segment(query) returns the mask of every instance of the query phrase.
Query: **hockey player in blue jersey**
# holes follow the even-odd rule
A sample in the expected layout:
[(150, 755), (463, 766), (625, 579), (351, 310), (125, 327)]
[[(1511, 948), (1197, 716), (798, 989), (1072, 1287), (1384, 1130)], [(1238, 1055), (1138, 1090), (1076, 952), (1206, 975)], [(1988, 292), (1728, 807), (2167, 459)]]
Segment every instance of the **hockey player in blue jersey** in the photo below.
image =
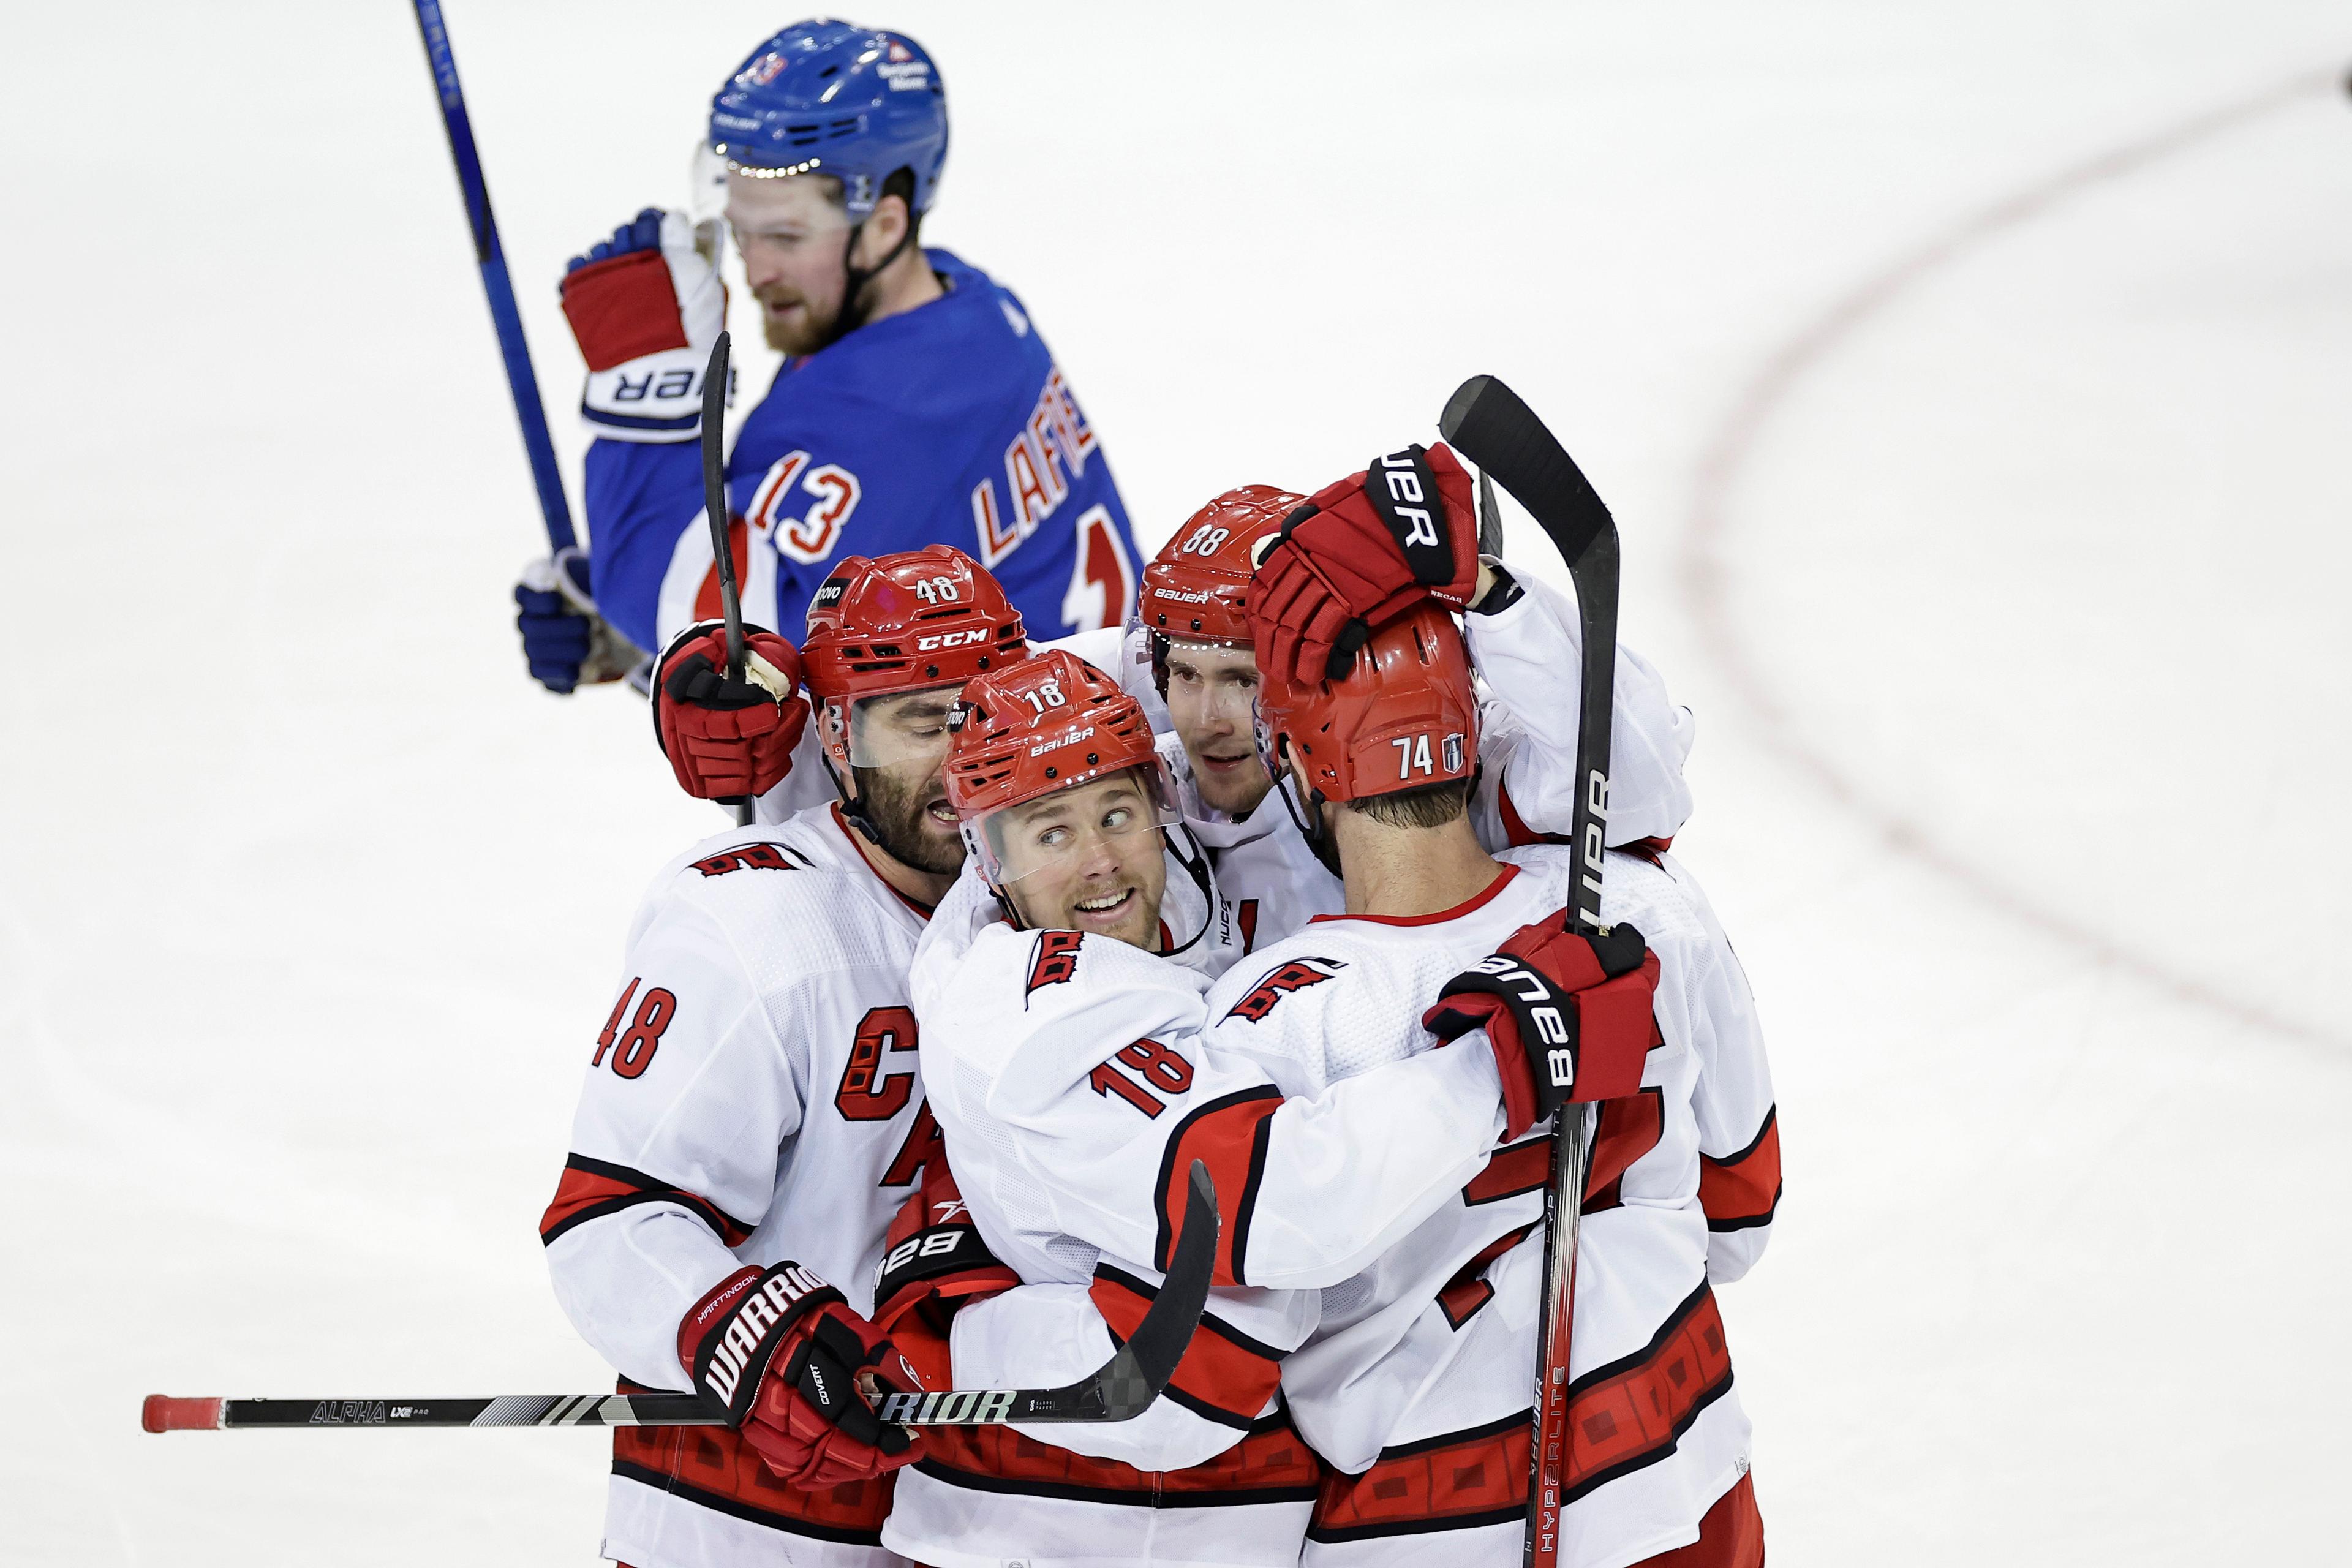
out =
[[(1050, 636), (1122, 623), (1134, 592), (1137, 554), (1100, 440), (1019, 299), (977, 268), (919, 239), (947, 154), (944, 88), (928, 53), (904, 35), (813, 20), (787, 27), (755, 49), (713, 100), (709, 142), (727, 169), (727, 215), (770, 345), (788, 355), (766, 395), (742, 424), (726, 469), (745, 619), (799, 639), (809, 598), (836, 559), (952, 543), (989, 568), (1034, 631)], [(636, 657), (718, 610), (698, 450), (702, 369), (726, 313), (726, 289), (687, 214), (648, 209), (571, 264), (562, 303), (589, 369), (581, 411), (594, 438), (585, 462), (585, 504), (594, 558), (574, 551), (533, 564), (515, 591), (531, 675), (555, 692), (625, 674)]]

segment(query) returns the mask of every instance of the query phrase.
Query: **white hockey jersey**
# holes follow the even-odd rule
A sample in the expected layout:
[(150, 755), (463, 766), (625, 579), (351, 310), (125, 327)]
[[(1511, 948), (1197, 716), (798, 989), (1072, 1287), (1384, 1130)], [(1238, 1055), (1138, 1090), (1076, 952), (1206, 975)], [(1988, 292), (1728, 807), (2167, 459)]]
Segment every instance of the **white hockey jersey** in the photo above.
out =
[(1319, 1476), (1276, 1400), (1281, 1358), (1313, 1329), (1318, 1287), (1354, 1275), (1443, 1205), (1484, 1164), (1500, 1127), (1500, 1082), (1488, 1051), (1438, 1051), (1310, 1100), (1289, 1100), (1244, 1057), (1163, 1049), (1136, 1019), (1197, 1014), (1212, 963), (1172, 962), (1097, 935), (1012, 930), (975, 874), (951, 890), (917, 956), (912, 989), (926, 1026), (924, 1078), (974, 1225), (1026, 1285), (959, 1313), (953, 1337), (958, 1382), (1066, 1382), (1110, 1355), (1113, 1331), (1129, 1331), (1153, 1299), (1183, 1213), (1185, 1173), (1200, 1160), (1218, 1187), (1221, 1286), (1167, 1396), (1136, 1422), (947, 1436), (902, 1481), (884, 1540), (909, 1556), (947, 1568), (997, 1563), (1191, 1562), (1286, 1565), (1295, 1560)]
[[(1748, 1423), (1732, 1389), (1731, 1361), (1709, 1281), (1738, 1277), (1760, 1249), (1769, 1207), (1717, 1232), (1704, 1202), (1711, 1155), (1746, 1182), (1772, 1119), (1769, 1072), (1744, 977), (1698, 888), (1665, 858), (1615, 854), (1604, 877), (1603, 918), (1641, 928), (1661, 962), (1657, 1029), (1639, 1096), (1610, 1103), (1600, 1115), (1580, 1232), (1570, 1363), (1570, 1445), (1560, 1562), (1580, 1568), (1615, 1568), (1696, 1540), (1699, 1518), (1748, 1469)], [(1495, 1157), (1451, 1202), (1358, 1277), (1323, 1292), (1317, 1332), (1284, 1363), (1284, 1384), (1302, 1432), (1341, 1477), (1326, 1487), (1308, 1533), (1307, 1563), (1398, 1564), (1425, 1561), (1442, 1531), (1448, 1562), (1507, 1565), (1521, 1556), (1541, 1268), (1541, 1192), (1548, 1166), (1548, 1125)], [(1505, 878), (1460, 909), (1413, 920), (1329, 918), (1226, 976), (1206, 997), (1218, 1043), (1247, 1050), (1289, 1091), (1307, 1094), (1426, 1049), (1426, 1036), (1399, 1029), (1448, 978), (1571, 898), (1575, 861), (1567, 850), (1545, 847), (1507, 852)], [(1273, 1022), (1286, 1009), (1308, 1016), (1278, 1031), (1225, 1022), (1232, 1012)], [(1282, 989), (1301, 966), (1329, 973), (1328, 982)]]
[[(1743, 976), (1696, 884), (1662, 855), (1611, 857), (1604, 912), (1642, 927), (1661, 956), (1660, 1030), (1639, 1097), (1611, 1106), (1600, 1127), (1580, 1254), (1572, 1423), (1579, 1431), (1564, 1562), (1606, 1568), (1695, 1539), (1697, 1521), (1746, 1467), (1746, 1435), (1709, 1283), (1742, 1274), (1761, 1247), (1780, 1185), (1769, 1073)], [(1520, 1552), (1541, 1246), (1522, 1246), (1539, 1224), (1548, 1142), (1539, 1129), (1450, 1190), (1424, 1223), (1379, 1240), (1367, 1268), (1319, 1292), (1315, 1330), (1282, 1361), (1281, 1380), (1300, 1430), (1340, 1474), (1323, 1486), (1307, 1550), (1316, 1560), (1419, 1561), (1441, 1531), (1449, 1554), (1500, 1563)], [(1456, 910), (1417, 920), (1326, 919), (1236, 967), (1204, 993), (1185, 971), (1090, 938), (1043, 1011), (1002, 985), (982, 1013), (981, 976), (1018, 967), (1004, 952), (933, 989), (929, 962), (964, 923), (942, 921), (918, 959), (917, 1009), (964, 1015), (988, 1062), (969, 1062), (961, 1030), (932, 1030), (924, 1068), (961, 1168), (970, 1110), (999, 1146), (974, 1162), (996, 1173), (1025, 1153), (1077, 1175), (1076, 1205), (1138, 1203), (1108, 1171), (1001, 1112), (1038, 1047), (1102, 1058), (1104, 1041), (1139, 1038), (1221, 1086), (1247, 1079), (1238, 1058), (1293, 1096), (1381, 1087), (1402, 1061), (1441, 1060), (1417, 1020), (1446, 979), (1492, 952), (1520, 925), (1559, 910), (1570, 889), (1568, 852), (1541, 847), (1512, 853), (1494, 887)], [(1108, 1333), (1087, 1327), (1087, 1295), (1028, 1289), (964, 1309), (954, 1328), (959, 1380), (990, 1384), (1066, 1381), (1109, 1353)], [(1192, 1461), (1220, 1440), (1195, 1408), (1167, 1399), (1135, 1423), (1055, 1431), (1050, 1440), (1122, 1456), (1139, 1468)], [(1228, 1222), (1245, 1237), (1233, 1277), (1256, 1286), (1312, 1282), (1260, 1239), (1280, 1234), (1284, 1205), (1253, 1178), (1254, 1205)], [(995, 1174), (988, 1199), (964, 1193), (992, 1240), (1023, 1210)], [(1384, 1142), (1330, 1152), (1335, 1173), (1372, 1163), (1391, 1181)], [(1113, 1258), (1144, 1238), (1089, 1215)], [(1050, 1266), (1015, 1243), (1003, 1256), (1030, 1279)], [(950, 1065), (971, 1087), (950, 1112), (940, 1076)], [(971, 952), (1027, 940), (997, 927)], [(1415, 1110), (1419, 1088), (1397, 1079), (1401, 1115)], [(1071, 1224), (1072, 1204), (1056, 1192), (1054, 1224)], [(1339, 1206), (1332, 1240), (1356, 1246)], [(1150, 1171), (1171, 1163), (1133, 1154)]]
[[(885, 1231), (940, 1145), (916, 1073), (917, 1027), (907, 988), (908, 967), (928, 912), (902, 899), (873, 872), (832, 807), (816, 807), (782, 825), (730, 830), (687, 850), (655, 879), (632, 922), (618, 998), (590, 1057), (562, 1184), (541, 1227), (557, 1297), (579, 1331), (635, 1386), (677, 1390), (689, 1386), (676, 1357), (679, 1321), (695, 1301), (739, 1267), (793, 1258), (841, 1289), (853, 1309), (868, 1311)], [(700, 1427), (616, 1430), (604, 1552), (638, 1568), (732, 1568), (754, 1561), (869, 1568), (898, 1562), (878, 1545), (890, 1479), (809, 1493), (786, 1487), (729, 1429)]]

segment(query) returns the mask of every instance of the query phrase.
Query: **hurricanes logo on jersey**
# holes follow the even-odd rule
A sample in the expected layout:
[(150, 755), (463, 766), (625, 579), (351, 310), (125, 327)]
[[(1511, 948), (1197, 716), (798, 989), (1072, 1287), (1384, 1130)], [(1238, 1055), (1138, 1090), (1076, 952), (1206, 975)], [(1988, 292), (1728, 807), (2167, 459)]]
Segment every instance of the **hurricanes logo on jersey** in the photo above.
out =
[(1348, 965), (1341, 960), (1310, 957), (1286, 962), (1261, 980), (1257, 985), (1229, 1010), (1227, 1018), (1238, 1017), (1250, 1022), (1262, 1021), (1286, 995), (1328, 980)]
[(692, 868), (707, 879), (746, 868), (793, 869), (810, 865), (808, 858), (796, 849), (767, 843), (755, 843), (729, 850), (692, 863)]
[(1066, 982), (1073, 977), (1083, 937), (1082, 932), (1049, 930), (1041, 932), (1037, 953), (1027, 985), (1027, 993), (1032, 993), (1043, 986)]

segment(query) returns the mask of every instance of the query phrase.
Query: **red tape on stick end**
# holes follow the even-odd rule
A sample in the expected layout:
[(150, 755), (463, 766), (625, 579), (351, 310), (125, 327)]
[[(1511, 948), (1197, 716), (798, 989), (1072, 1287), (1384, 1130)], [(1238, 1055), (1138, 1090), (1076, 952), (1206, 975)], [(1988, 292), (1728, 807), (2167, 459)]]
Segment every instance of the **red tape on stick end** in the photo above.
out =
[(142, 1426), (149, 1433), (161, 1433), (172, 1430), (217, 1429), (221, 1427), (225, 1400), (219, 1397), (175, 1397), (158, 1394), (145, 1396), (142, 1405)]

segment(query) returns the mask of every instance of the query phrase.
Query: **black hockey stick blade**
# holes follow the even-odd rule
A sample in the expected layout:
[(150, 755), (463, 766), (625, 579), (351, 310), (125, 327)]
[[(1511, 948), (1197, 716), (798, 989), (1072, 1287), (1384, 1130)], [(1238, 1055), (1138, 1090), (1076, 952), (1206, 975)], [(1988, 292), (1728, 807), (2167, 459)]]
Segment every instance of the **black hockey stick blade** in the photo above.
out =
[(1565, 448), (1525, 403), (1496, 377), (1478, 374), (1459, 386), (1441, 414), (1440, 431), (1459, 452), (1514, 495), (1556, 546), (1575, 586), (1584, 646), (1576, 756), (1581, 784), (1572, 817), (1571, 840), (1581, 860), (1575, 908), (1578, 928), (1589, 933), (1599, 930), (1612, 736), (1619, 573), (1617, 530), (1612, 516)]
[(1479, 518), (1477, 546), (1481, 556), (1500, 559), (1505, 552), (1505, 539), (1492, 477), (1482, 468), (1478, 474), (1477, 497)]
[(1213, 1282), (1221, 1223), (1214, 1185), (1202, 1162), (1194, 1160), (1190, 1170), (1187, 1209), (1160, 1290), (1132, 1335), (1104, 1365), (1075, 1384), (1050, 1390), (963, 1390), (887, 1395), (877, 1407), (882, 1420), (910, 1426), (996, 1425), (1007, 1422), (1097, 1423), (1129, 1420), (1149, 1408), (1168, 1384), (1201, 1322)]
[(706, 505), (725, 625), (730, 679), (742, 679), (743, 647), (739, 590), (730, 542), (729, 507), (725, 486), (723, 455), (725, 398), (730, 352), (730, 333), (719, 331), (707, 365), (701, 404), (700, 447)]
[[(908, 1426), (989, 1426), (1013, 1422), (1123, 1422), (1147, 1410), (1166, 1386), (1201, 1322), (1212, 1284), (1221, 1226), (1214, 1187), (1202, 1163), (1195, 1160), (1190, 1172), (1188, 1205), (1161, 1290), (1134, 1333), (1100, 1369), (1076, 1383), (1055, 1389), (949, 1390), (883, 1396), (878, 1409), (884, 1420)], [(237, 1399), (147, 1395), (141, 1422), (146, 1431), (327, 1428), (724, 1426), (726, 1420), (692, 1394), (645, 1393), (630, 1394), (520, 1395), (395, 1399)]]
[[(702, 396), (699, 442), (707, 513), (724, 622), (729, 679), (740, 683), (743, 679), (745, 656), (739, 586), (730, 539), (730, 522), (723, 459), (724, 417), (731, 342), (730, 334), (722, 329), (718, 334), (707, 366)], [(756, 818), (756, 803), (745, 796), (734, 807), (738, 826), (750, 826)]]
[(1571, 568), (1601, 535), (1615, 536), (1614, 519), (1574, 461), (1528, 405), (1497, 377), (1479, 374), (1464, 383), (1449, 399), (1440, 419), (1441, 434), (1464, 456), (1511, 493), (1538, 521)]

